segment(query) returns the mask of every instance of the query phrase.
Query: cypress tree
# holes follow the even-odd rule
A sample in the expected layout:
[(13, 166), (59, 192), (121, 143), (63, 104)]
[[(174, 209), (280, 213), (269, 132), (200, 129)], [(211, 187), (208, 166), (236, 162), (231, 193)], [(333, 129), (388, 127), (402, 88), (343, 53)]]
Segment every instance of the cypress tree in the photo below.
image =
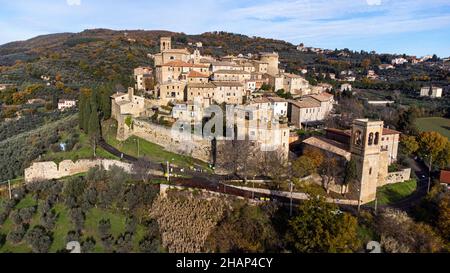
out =
[(91, 138), (93, 138), (97, 139), (100, 135), (100, 122), (98, 114), (98, 108), (95, 96), (91, 96), (90, 105), (89, 109), (90, 111), (88, 123), (88, 133)]
[(80, 93), (79, 100), (79, 126), (80, 130), (85, 131), (86, 128), (84, 127), (85, 113), (86, 101), (85, 97), (83, 93)]
[(86, 99), (85, 105), (83, 113), (84, 116), (83, 121), (83, 127), (86, 134), (89, 134), (89, 126), (91, 114), (91, 104), (90, 104), (88, 99)]

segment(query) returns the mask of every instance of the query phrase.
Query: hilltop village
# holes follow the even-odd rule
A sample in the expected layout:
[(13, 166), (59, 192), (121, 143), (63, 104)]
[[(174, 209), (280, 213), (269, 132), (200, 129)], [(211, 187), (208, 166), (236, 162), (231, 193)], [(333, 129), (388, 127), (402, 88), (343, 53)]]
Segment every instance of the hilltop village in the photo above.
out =
[(0, 229), (0, 252), (66, 252), (66, 242), (80, 241), (82, 252), (244, 253), (367, 252), (367, 243), (379, 240), (383, 253), (448, 251), (448, 191), (450, 183), (449, 62), (434, 56), (420, 59), (405, 55), (310, 48), (276, 40), (222, 32), (189, 35), (165, 31), (130, 31), (88, 30), (81, 33), (44, 36), (16, 44), (0, 46)]
[[(302, 76), (288, 73), (279, 68), (279, 57), (276, 52), (260, 53), (258, 57), (228, 56), (219, 59), (201, 55), (197, 48), (192, 54), (188, 49), (173, 49), (171, 37), (161, 37), (160, 42), (160, 53), (151, 56), (154, 60), (155, 67), (139, 67), (134, 70), (135, 87), (130, 87), (127, 93), (117, 93), (112, 96), (112, 117), (118, 121), (117, 139), (122, 141), (134, 135), (162, 146), (170, 151), (190, 156), (218, 166), (221, 162), (229, 160), (229, 150), (243, 148), (239, 146), (230, 147), (228, 143), (240, 137), (253, 143), (253, 149), (240, 151), (250, 153), (257, 162), (260, 153), (276, 152), (270, 156), (277, 158), (279, 166), (286, 166), (291, 155), (289, 148), (296, 139), (296, 130), (308, 127), (320, 127), (325, 119), (333, 114), (334, 97), (330, 92), (333, 86), (325, 84), (311, 85)], [(317, 148), (345, 163), (355, 159), (359, 185), (356, 190), (359, 194), (358, 202), (365, 203), (375, 200), (376, 188), (388, 184), (406, 181), (410, 178), (410, 169), (389, 173), (387, 168), (397, 160), (400, 132), (384, 128), (383, 121), (354, 120), (352, 129), (347, 132), (328, 128), (326, 135), (308, 138), (304, 141), (304, 145)], [(223, 138), (217, 136), (213, 139), (201, 135), (194, 138), (186, 138), (186, 134), (196, 135), (192, 128), (204, 125), (207, 118), (207, 109), (214, 105), (222, 107), (233, 106), (233, 112), (225, 112), (239, 122), (239, 126), (226, 127), (226, 133), (232, 131), (231, 137)], [(340, 194), (350, 191), (338, 179), (334, 179), (329, 188)], [(266, 91), (268, 86), (292, 94), (292, 98), (286, 99)], [(342, 91), (351, 89), (351, 85), (343, 84)], [(183, 124), (174, 131), (172, 127), (177, 124)]]

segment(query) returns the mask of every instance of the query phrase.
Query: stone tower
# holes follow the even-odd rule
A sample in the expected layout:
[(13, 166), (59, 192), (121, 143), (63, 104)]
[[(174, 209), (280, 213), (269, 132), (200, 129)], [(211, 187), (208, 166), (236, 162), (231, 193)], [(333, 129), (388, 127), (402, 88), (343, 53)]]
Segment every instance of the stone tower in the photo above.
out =
[(352, 130), (351, 145), (352, 160), (354, 160), (356, 164), (357, 174), (357, 178), (359, 185), (359, 196), (361, 203), (367, 203), (375, 200), (376, 196), (376, 193), (381, 165), (380, 147), (384, 123), (383, 121), (370, 121), (367, 119), (358, 119), (353, 122)]
[(260, 61), (261, 61), (268, 64), (268, 69), (267, 73), (270, 75), (275, 76), (279, 74), (279, 57), (278, 53), (272, 52), (274, 53), (261, 53)]
[(171, 37), (161, 37), (160, 40), (160, 51), (163, 52), (167, 50), (171, 50)]
[(129, 99), (132, 103), (133, 102), (134, 94), (134, 89), (133, 87), (129, 87), (128, 89), (128, 93)]

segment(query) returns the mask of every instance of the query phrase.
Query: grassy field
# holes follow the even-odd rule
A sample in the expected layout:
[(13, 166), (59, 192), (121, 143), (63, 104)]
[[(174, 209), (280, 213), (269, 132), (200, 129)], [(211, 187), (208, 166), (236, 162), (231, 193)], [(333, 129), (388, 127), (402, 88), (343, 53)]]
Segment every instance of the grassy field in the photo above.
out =
[[(96, 240), (96, 245), (93, 252), (99, 253), (103, 253), (104, 249), (101, 243), (101, 239), (98, 233), (98, 227), (100, 219), (109, 219), (111, 223), (111, 232), (116, 240), (118, 236), (126, 231), (126, 216), (122, 213), (96, 208), (92, 208), (86, 215), (82, 240), (92, 236)], [(52, 231), (53, 242), (50, 248), (50, 253), (54, 253), (65, 249), (66, 243), (66, 238), (69, 231), (73, 230), (74, 227), (71, 221), (69, 211), (64, 204), (57, 204), (53, 207), (58, 216), (55, 227)], [(31, 221), (29, 230), (33, 227), (40, 224), (40, 204), (30, 195), (28, 195), (16, 205), (15, 210), (35, 206), (39, 206)], [(0, 253), (12, 252), (15, 253), (27, 253), (31, 252), (31, 248), (23, 241), (18, 244), (13, 244), (7, 241), (4, 246), (0, 247)], [(133, 242), (134, 249), (137, 253), (139, 242), (145, 235), (145, 227), (138, 223)], [(0, 226), (0, 233), (7, 235), (14, 229), (14, 225), (10, 219), (7, 219), (4, 224)], [(5, 199), (0, 198), (0, 210)]]
[[(404, 92), (399, 92), (399, 97), (397, 101), (400, 105), (409, 106), (414, 105), (425, 108), (436, 108), (440, 106), (445, 106), (446, 100), (436, 100), (424, 98), (420, 98), (409, 94), (405, 94)], [(362, 89), (354, 89), (358, 94), (358, 96), (362, 98), (366, 98), (370, 100), (393, 100), (392, 97), (395, 97), (395, 90), (384, 90)]]
[[(93, 158), (94, 156), (93, 150), (90, 145), (88, 137), (83, 133), (79, 132), (80, 137), (79, 138), (79, 145), (80, 145), (78, 149), (74, 149), (71, 151), (66, 151), (56, 152), (50, 151), (43, 156), (42, 159), (44, 161), (54, 161), (58, 163), (64, 160), (70, 160), (75, 161), (79, 159), (84, 159)], [(119, 159), (106, 151), (100, 147), (97, 147), (96, 151), (97, 157), (108, 159)], [(62, 141), (66, 141), (63, 138)]]
[(437, 117), (432, 117), (430, 118), (421, 118), (416, 121), (416, 125), (419, 130), (424, 132), (427, 131), (435, 131), (449, 138), (450, 140), (450, 119), (448, 119)]
[(417, 183), (414, 179), (409, 181), (385, 186), (379, 189), (377, 194), (378, 200), (378, 205), (387, 205), (392, 204), (406, 198), (412, 194), (417, 189)]
[[(116, 139), (117, 129), (117, 123), (111, 120), (103, 123), (103, 136), (106, 142), (122, 152), (135, 157), (146, 157), (153, 161), (164, 163), (168, 161), (178, 166), (188, 168), (192, 166), (200, 166), (205, 169), (209, 169), (207, 163), (185, 156), (166, 151), (163, 147), (140, 138), (133, 136), (125, 141), (119, 141)], [(138, 150), (138, 141), (139, 143), (139, 153)]]

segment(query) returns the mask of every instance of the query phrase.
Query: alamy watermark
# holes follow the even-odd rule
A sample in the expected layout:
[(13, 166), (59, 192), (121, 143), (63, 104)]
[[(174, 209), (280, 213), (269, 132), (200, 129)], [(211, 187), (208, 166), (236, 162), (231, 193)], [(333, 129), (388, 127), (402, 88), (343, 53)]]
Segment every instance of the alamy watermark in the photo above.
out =
[(226, 105), (224, 109), (217, 105), (212, 105), (205, 107), (197, 100), (192, 104), (183, 104), (173, 110), (177, 120), (172, 126), (172, 137), (189, 143), (189, 141), (212, 140), (212, 139), (230, 141), (235, 140), (242, 141), (246, 140), (258, 143), (261, 150), (265, 152), (276, 151), (283, 143), (283, 137), (286, 137), (288, 129), (282, 127), (283, 115), (276, 113), (276, 109), (272, 106), (262, 107), (265, 104), (245, 105)]

